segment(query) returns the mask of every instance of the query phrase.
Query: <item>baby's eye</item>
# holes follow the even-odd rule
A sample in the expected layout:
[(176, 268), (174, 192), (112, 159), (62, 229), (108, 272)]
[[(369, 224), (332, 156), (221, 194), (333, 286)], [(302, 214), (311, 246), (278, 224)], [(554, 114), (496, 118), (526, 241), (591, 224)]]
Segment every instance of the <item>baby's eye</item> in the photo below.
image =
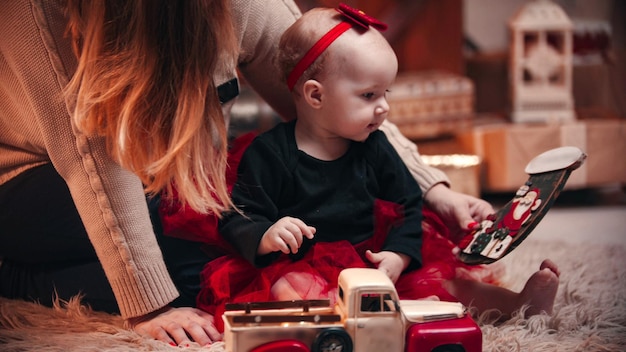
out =
[(361, 95), (366, 99), (370, 99), (374, 97), (375, 95), (375, 93), (371, 92), (367, 92), (369, 93), (365, 93)]

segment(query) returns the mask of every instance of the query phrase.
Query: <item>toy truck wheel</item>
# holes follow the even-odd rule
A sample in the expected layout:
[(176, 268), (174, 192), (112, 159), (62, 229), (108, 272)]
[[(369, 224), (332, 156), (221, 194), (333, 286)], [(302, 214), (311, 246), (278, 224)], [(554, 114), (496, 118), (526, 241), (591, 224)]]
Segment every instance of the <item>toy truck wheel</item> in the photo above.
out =
[(330, 328), (324, 330), (317, 335), (312, 347), (312, 352), (353, 352), (353, 345), (352, 340), (348, 333), (344, 330), (339, 328)]

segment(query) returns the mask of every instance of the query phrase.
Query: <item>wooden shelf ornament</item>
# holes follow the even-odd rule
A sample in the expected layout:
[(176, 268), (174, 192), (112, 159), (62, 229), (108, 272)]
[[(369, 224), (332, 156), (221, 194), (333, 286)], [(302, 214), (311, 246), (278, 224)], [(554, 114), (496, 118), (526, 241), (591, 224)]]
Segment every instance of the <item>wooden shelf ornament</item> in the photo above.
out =
[(522, 7), (509, 21), (509, 28), (511, 37), (510, 44), (509, 80), (511, 96), (511, 120), (516, 123), (523, 122), (559, 122), (575, 120), (574, 105), (572, 89), (573, 33), (573, 24), (563, 9), (555, 3), (549, 0), (531, 0)]

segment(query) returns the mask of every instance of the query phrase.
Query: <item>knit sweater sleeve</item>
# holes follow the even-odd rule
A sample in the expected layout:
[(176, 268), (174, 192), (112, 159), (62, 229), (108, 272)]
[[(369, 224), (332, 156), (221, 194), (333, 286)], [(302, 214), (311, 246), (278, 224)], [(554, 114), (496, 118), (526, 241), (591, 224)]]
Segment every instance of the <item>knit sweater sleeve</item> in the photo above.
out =
[(166, 305), (179, 295), (169, 275), (154, 235), (141, 182), (130, 172), (123, 169), (108, 156), (104, 139), (97, 137), (89, 137), (79, 132), (72, 123), (71, 114), (73, 101), (64, 101), (62, 91), (74, 71), (76, 64), (69, 42), (64, 35), (66, 19), (57, 1), (17, 0), (3, 3), (0, 17), (2, 36), (1, 52), (3, 61), (12, 63), (1, 68), (2, 80), (11, 86), (4, 91), (3, 107), (12, 103), (8, 122), (23, 124), (23, 129), (15, 125), (3, 131), (3, 137), (21, 148), (28, 151), (28, 162), (32, 165), (50, 161), (66, 182), (76, 206), (116, 297), (122, 316), (126, 318), (146, 314)]
[(236, 21), (236, 30), (246, 34), (240, 36), (240, 43), (241, 51), (239, 59), (239, 70), (243, 75), (249, 85), (285, 120), (291, 120), (295, 115), (295, 107), (286, 84), (283, 80), (277, 66), (274, 62), (280, 38), (282, 34), (301, 14), (299, 9), (293, 1), (287, 0), (234, 0), (234, 17)]

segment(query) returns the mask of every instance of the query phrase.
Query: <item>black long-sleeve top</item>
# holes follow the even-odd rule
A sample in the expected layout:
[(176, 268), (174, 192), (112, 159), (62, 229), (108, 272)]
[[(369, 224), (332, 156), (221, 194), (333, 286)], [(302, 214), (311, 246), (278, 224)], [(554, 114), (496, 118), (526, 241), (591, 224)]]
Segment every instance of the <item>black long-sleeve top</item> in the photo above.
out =
[(233, 211), (226, 214), (220, 222), (220, 232), (247, 260), (257, 266), (266, 266), (280, 253), (257, 257), (257, 248), (262, 237), (268, 228), (281, 218), (287, 216), (295, 217), (316, 228), (315, 241), (329, 242), (343, 240), (356, 244), (371, 237), (374, 232), (374, 204), (376, 199), (391, 201), (403, 207), (404, 218), (390, 229), (382, 250), (406, 254), (412, 259), (411, 268), (421, 264), (421, 218), (422, 194), (419, 186), (383, 133), (375, 130), (364, 142), (353, 142), (346, 154), (334, 161), (323, 161), (312, 157), (297, 149), (294, 131), (295, 121), (280, 124), (271, 130), (257, 137), (244, 152), (238, 168), (238, 178), (232, 192), (234, 204), (242, 210), (244, 214)]

